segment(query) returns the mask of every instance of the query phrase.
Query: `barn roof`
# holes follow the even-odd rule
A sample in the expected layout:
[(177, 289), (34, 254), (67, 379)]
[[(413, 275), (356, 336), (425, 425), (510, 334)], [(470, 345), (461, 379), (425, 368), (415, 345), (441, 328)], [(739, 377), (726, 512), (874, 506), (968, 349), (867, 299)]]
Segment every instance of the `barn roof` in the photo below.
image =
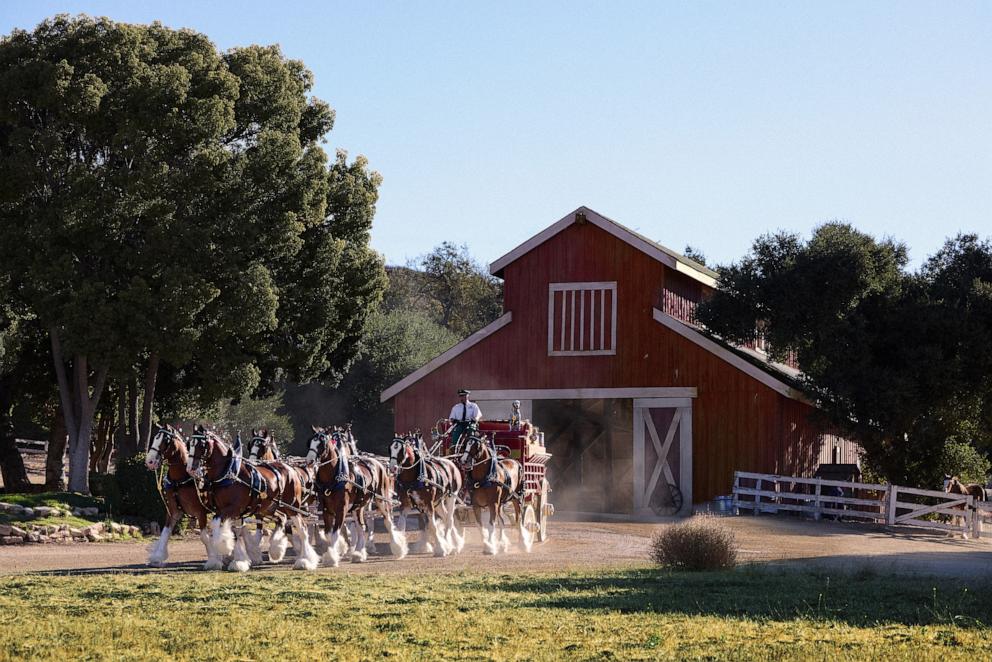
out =
[(490, 273), (495, 276), (502, 277), (504, 268), (536, 247), (548, 240), (575, 223), (589, 222), (609, 233), (669, 267), (686, 275), (710, 287), (714, 287), (719, 277), (718, 273), (681, 254), (647, 238), (585, 206), (581, 206), (490, 264)]

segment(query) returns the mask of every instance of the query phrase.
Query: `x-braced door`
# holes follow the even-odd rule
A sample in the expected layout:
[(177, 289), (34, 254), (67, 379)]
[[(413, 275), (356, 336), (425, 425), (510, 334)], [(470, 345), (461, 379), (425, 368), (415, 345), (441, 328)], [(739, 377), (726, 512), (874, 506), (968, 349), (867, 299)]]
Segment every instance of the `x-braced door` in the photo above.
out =
[(634, 505), (636, 513), (661, 515), (690, 514), (692, 505), (692, 401), (688, 398), (647, 398), (634, 400)]

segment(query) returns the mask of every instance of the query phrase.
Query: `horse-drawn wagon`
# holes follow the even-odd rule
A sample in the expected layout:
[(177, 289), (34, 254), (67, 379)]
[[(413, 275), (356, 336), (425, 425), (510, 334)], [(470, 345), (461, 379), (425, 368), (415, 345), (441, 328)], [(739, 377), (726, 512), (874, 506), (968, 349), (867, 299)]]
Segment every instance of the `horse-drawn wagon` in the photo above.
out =
[[(450, 428), (445, 429), (448, 420), (442, 419), (435, 427), (433, 435), (435, 451), (458, 461), (468, 447), (473, 438), (483, 442), (499, 460), (508, 459), (514, 460), (521, 465), (523, 477), (520, 493), (520, 504), (524, 525), (540, 543), (548, 539), (548, 519), (554, 512), (554, 507), (548, 498), (551, 491), (547, 477), (547, 464), (551, 457), (544, 445), (543, 433), (529, 421), (484, 420), (469, 428), (458, 442), (453, 442)], [(466, 478), (461, 499), (463, 505), (458, 510), (459, 519), (466, 523), (472, 518), (473, 510), (471, 502), (471, 466), (463, 468)]]

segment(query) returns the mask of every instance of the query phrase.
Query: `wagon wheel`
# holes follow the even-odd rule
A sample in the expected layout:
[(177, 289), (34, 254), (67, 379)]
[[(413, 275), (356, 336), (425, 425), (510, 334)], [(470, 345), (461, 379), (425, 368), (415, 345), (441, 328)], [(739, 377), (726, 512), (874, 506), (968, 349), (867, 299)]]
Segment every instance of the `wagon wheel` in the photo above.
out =
[(537, 515), (538, 519), (537, 534), (536, 538), (538, 542), (543, 542), (547, 541), (549, 537), (548, 528), (548, 494), (550, 490), (548, 483), (546, 479), (542, 479), (542, 485), (540, 494), (537, 500)]
[(527, 504), (522, 511), (523, 527), (530, 533), (532, 537), (538, 532), (538, 524), (533, 505)]
[[(663, 491), (657, 489), (652, 496), (648, 505), (656, 514), (660, 516), (672, 514), (677, 514), (682, 509), (683, 503), (683, 497), (681, 492), (677, 486), (673, 484), (668, 484), (670, 501), (666, 499)], [(674, 513), (668, 512), (674, 508)]]

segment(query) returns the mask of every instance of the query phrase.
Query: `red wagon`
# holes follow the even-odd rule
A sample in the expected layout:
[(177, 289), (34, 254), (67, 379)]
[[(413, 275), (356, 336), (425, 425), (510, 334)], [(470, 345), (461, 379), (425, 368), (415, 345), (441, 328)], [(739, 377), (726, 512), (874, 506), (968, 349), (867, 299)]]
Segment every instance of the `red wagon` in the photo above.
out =
[[(552, 455), (545, 450), (543, 434), (527, 420), (515, 424), (507, 420), (484, 420), (479, 422), (479, 432), (493, 441), (499, 457), (515, 459), (522, 464), (524, 471), (523, 514), (525, 526), (532, 531), (538, 541), (542, 542), (548, 539), (548, 519), (554, 512), (554, 506), (549, 500), (550, 488), (546, 473), (546, 466)], [(434, 437), (440, 444), (440, 453), (447, 456), (453, 453), (450, 435), (446, 431), (448, 421), (442, 418), (436, 426)], [(471, 507), (466, 506), (459, 509), (459, 517), (464, 521), (472, 517)]]

